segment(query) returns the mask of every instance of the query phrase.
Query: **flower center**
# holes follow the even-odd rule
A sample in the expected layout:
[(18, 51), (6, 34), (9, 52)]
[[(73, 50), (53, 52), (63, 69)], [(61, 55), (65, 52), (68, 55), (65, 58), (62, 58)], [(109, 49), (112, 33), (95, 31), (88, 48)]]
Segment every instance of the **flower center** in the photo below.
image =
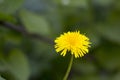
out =
[(76, 41), (74, 37), (70, 36), (72, 37), (68, 38), (68, 43), (70, 47), (75, 46), (76, 45)]

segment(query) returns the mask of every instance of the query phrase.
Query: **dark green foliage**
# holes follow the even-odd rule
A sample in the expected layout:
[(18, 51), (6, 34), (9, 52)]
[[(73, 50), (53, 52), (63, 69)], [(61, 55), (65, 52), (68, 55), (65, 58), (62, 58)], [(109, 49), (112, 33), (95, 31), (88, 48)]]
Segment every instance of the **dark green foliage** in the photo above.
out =
[(80, 30), (84, 34), (89, 37), (91, 42), (92, 42), (90, 50), (88, 54), (83, 57), (78, 59), (74, 59), (73, 67), (69, 76), (69, 80), (120, 80), (120, 0), (0, 0), (0, 80), (62, 80), (66, 70), (70, 58), (70, 54), (64, 57), (60, 56), (60, 54), (55, 52), (53, 40), (63, 32)]

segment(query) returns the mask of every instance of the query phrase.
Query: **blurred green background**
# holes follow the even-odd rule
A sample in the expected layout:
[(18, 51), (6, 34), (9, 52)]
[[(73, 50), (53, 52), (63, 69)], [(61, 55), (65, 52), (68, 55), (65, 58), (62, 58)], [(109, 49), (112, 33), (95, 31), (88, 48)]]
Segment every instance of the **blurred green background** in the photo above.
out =
[(92, 42), (89, 54), (88, 54), (81, 58), (75, 59), (72, 68), (71, 72), (69, 76), (69, 80), (120, 80), (120, 0), (0, 0), (0, 80), (62, 80), (67, 68), (69, 62), (70, 56), (69, 54), (64, 57), (61, 56), (55, 52), (53, 40), (57, 37), (63, 32), (80, 30), (84, 34), (89, 37), (91, 42)]

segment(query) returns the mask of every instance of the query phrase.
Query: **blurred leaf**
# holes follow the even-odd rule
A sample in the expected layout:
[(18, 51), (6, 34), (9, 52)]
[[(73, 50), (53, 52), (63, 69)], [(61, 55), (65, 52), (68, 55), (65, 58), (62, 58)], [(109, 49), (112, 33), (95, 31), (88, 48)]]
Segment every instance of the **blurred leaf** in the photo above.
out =
[(15, 18), (13, 16), (0, 12), (0, 20), (4, 21), (15, 22), (16, 22)]
[(113, 77), (111, 80), (119, 80), (120, 78), (120, 72), (119, 72), (114, 76)]
[(79, 7), (83, 8), (87, 8), (88, 6), (88, 0), (70, 0), (70, 6)]
[(28, 11), (22, 11), (20, 15), (21, 17), (21, 19), (27, 30), (31, 33), (35, 33), (44, 35), (49, 34), (50, 30), (49, 32), (49, 25), (47, 21), (44, 17)]
[[(12, 44), (10, 45), (17, 45), (15, 46), (21, 45), (21, 42), (22, 38), (19, 33), (10, 31), (8, 31), (8, 33), (7, 31), (5, 35), (4, 33), (4, 39), (6, 42), (7, 44), (7, 42), (10, 43)], [(12, 46), (7, 46), (10, 47)]]
[(93, 75), (89, 74), (91, 75), (78, 76), (78, 75), (73, 77), (71, 80), (110, 80), (110, 78), (108, 76), (104, 75), (105, 76), (97, 75), (98, 74)]
[(110, 44), (110, 43), (105, 42), (102, 44), (105, 44), (98, 48), (98, 49), (95, 53), (95, 57), (97, 58), (101, 65), (102, 66), (106, 68), (108, 70), (113, 70), (119, 68), (120, 68), (120, 62), (119, 64), (120, 58), (119, 59), (120, 53), (119, 55), (120, 51), (120, 46), (114, 44)]
[(13, 50), (10, 54), (7, 60), (8, 65), (9, 69), (10, 72), (15, 76), (17, 80), (27, 80), (29, 76), (30, 72), (29, 71), (28, 63), (26, 58), (21, 51), (17, 50)]
[(97, 28), (97, 30), (100, 34), (101, 35), (105, 38), (114, 42), (116, 42), (120, 44), (120, 27), (117, 25), (99, 25)]
[(65, 1), (65, 4), (69, 4), (69, 1), (71, 0), (53, 0), (53, 2), (55, 2), (57, 4), (62, 4), (63, 5)]
[(116, 9), (120, 10), (120, 0), (113, 0), (115, 1), (115, 5)]
[(15, 77), (11, 79), (20, 80), (28, 80), (28, 78), (30, 74), (29, 68), (27, 60), (25, 56), (21, 51), (17, 50), (13, 50), (8, 56), (6, 55), (2, 56), (1, 54), (0, 58), (1, 57), (2, 64), (3, 62), (2, 67), (3, 65), (6, 69), (8, 74), (9, 71), (9, 77), (8, 76), (7, 74), (6, 77), (7, 78), (9, 78), (11, 74), (13, 76), (11, 77)]
[(17, 32), (11, 31), (13, 30), (8, 29), (3, 26), (0, 26), (0, 35), (1, 33), (0, 38), (0, 43), (1, 45), (2, 42), (3, 46), (0, 45), (1, 48), (2, 47), (1, 49), (3, 49), (3, 51), (6, 51), (4, 52), (9, 51), (8, 49), (12, 50), (11, 49), (14, 47), (15, 49), (16, 47), (21, 45), (21, 41), (23, 37), (21, 37), (21, 35)]
[(14, 12), (22, 5), (24, 0), (1, 0), (0, 3), (1, 1), (0, 6), (0, 12), (7, 14), (10, 14)]
[(115, 24), (119, 24), (120, 22), (120, 9), (116, 10), (114, 7), (113, 9), (110, 13), (109, 11), (108, 19), (107, 17), (108, 24), (112, 24), (110, 25)]
[(0, 4), (2, 4), (4, 1), (5, 0), (0, 0)]
[(53, 48), (54, 47), (48, 44), (43, 43), (39, 41), (33, 40), (34, 44), (32, 47), (32, 48), (34, 51), (32, 54), (31, 58), (30, 62), (31, 60), (32, 74), (33, 75), (35, 75), (33, 76), (38, 75), (39, 72), (39, 76), (42, 75), (43, 71), (47, 69), (51, 68), (51, 64), (50, 64), (52, 59), (53, 59), (55, 55), (53, 51), (54, 51)]
[(6, 80), (4, 79), (3, 79), (0, 75), (0, 80)]
[(79, 61), (79, 62), (74, 64), (74, 68), (75, 72), (87, 75), (91, 74), (95, 74), (96, 73), (96, 69), (94, 65), (92, 63), (84, 61)]
[(93, 0), (94, 3), (97, 4), (104, 6), (106, 6), (112, 3), (114, 0)]

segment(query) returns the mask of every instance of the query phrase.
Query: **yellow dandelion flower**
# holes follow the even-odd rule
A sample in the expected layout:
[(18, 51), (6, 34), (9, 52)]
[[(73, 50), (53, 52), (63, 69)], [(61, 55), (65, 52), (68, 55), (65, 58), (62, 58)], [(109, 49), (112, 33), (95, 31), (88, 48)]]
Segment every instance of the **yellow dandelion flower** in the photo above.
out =
[(68, 51), (70, 51), (72, 55), (76, 56), (74, 57), (76, 58), (84, 56), (84, 54), (88, 53), (89, 50), (87, 49), (91, 46), (89, 45), (90, 43), (89, 38), (82, 34), (80, 34), (80, 31), (72, 32), (68, 31), (70, 32), (65, 33), (60, 35), (60, 37), (57, 37), (55, 40), (55, 44), (56, 42), (55, 46), (56, 52), (61, 52), (61, 55), (65, 56)]

